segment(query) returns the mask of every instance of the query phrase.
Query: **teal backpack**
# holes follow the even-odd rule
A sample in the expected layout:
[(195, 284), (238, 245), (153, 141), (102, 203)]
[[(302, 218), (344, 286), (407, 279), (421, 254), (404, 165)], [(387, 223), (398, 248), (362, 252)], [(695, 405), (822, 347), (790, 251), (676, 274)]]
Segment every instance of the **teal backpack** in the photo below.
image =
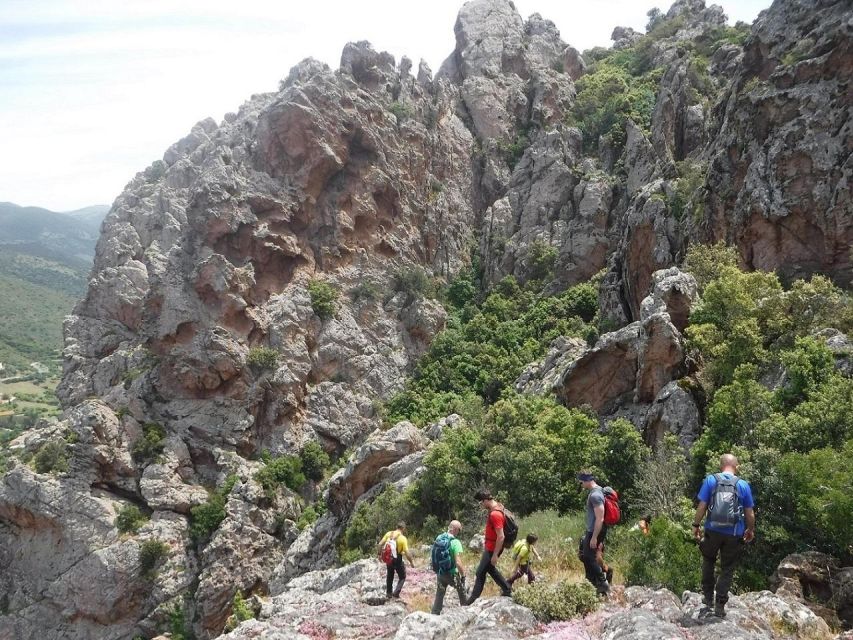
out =
[(439, 575), (451, 572), (453, 565), (453, 559), (451, 553), (451, 543), (455, 538), (446, 531), (437, 536), (432, 546), (431, 555), (431, 566), (433, 571)]

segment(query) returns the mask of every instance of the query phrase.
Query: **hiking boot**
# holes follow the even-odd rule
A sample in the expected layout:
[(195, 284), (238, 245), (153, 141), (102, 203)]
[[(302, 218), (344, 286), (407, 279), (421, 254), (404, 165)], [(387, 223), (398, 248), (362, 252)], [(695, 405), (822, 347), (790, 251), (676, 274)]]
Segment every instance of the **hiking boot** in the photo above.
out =
[(714, 615), (719, 618), (725, 618), (726, 615), (725, 610), (725, 604), (723, 603), (717, 602), (714, 607)]
[(508, 591), (502, 591), (501, 596), (506, 597), (512, 597), (512, 591), (510, 590)]
[(707, 594), (703, 595), (702, 603), (707, 607), (711, 609), (714, 605), (714, 601), (713, 592), (711, 595)]
[(613, 569), (609, 567), (605, 572), (605, 576), (607, 583), (612, 585), (613, 579)]

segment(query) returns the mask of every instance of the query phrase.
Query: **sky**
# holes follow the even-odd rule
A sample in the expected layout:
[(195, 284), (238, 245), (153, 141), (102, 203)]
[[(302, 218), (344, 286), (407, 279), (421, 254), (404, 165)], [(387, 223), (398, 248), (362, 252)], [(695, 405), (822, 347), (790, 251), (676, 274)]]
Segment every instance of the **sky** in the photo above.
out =
[[(342, 0), (277, 0), (1, 0), (0, 13), (0, 201), (64, 211), (95, 204), (111, 204), (134, 174), (159, 158), (170, 145), (188, 133), (194, 123), (211, 116), (219, 123), (226, 112), (235, 111), (250, 95), (275, 90), (290, 68), (305, 57), (314, 57), (337, 69), (343, 47), (348, 41), (369, 40), (377, 50), (388, 50), (398, 60), (405, 54), (416, 64), (423, 57), (435, 72), (454, 47), (453, 25), (462, 0)], [(523, 18), (537, 12), (557, 25), (563, 40), (579, 49), (609, 45), (612, 28), (621, 24), (643, 31), (653, 0), (514, 0)], [(731, 19), (751, 22), (771, 0), (717, 0)], [(657, 4), (665, 12), (670, 4)]]

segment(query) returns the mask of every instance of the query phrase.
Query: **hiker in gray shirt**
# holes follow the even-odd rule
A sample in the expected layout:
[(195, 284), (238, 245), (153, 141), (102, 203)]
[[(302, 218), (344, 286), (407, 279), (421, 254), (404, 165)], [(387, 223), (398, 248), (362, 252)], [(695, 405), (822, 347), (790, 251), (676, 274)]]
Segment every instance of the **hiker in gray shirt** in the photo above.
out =
[(593, 474), (588, 471), (582, 471), (575, 476), (581, 483), (583, 488), (590, 491), (586, 504), (586, 528), (585, 533), (580, 543), (579, 556), (584, 565), (586, 577), (595, 587), (597, 592), (601, 595), (608, 595), (610, 587), (598, 559), (598, 553), (604, 541), (606, 534), (606, 528), (604, 524), (604, 494), (602, 488), (596, 482)]

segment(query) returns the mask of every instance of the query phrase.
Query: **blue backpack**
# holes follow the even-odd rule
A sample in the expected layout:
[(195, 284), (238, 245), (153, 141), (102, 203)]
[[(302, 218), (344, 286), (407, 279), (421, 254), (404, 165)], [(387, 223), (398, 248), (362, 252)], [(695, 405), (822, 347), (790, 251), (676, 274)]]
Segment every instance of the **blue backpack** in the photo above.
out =
[(442, 574), (449, 573), (453, 567), (453, 559), (451, 553), (451, 543), (455, 538), (447, 532), (445, 532), (437, 536), (432, 546), (431, 555), (431, 566), (433, 571), (438, 574)]
[(713, 474), (717, 482), (712, 494), (706, 522), (717, 527), (735, 527), (743, 517), (743, 509), (737, 489), (738, 477), (727, 478), (719, 474)]

